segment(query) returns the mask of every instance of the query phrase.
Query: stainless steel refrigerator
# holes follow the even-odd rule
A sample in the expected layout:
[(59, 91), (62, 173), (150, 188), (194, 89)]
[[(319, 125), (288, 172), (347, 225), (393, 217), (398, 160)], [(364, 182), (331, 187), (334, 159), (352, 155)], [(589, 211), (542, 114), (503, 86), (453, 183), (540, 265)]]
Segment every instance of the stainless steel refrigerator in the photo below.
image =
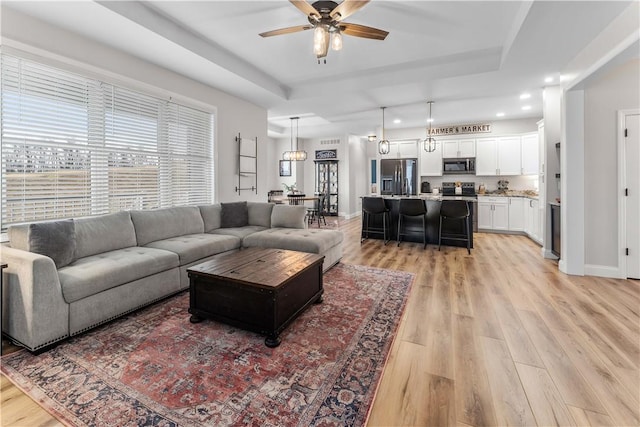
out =
[(417, 195), (417, 159), (413, 158), (409, 159), (381, 159), (381, 182), (382, 186), (381, 191), (382, 195)]

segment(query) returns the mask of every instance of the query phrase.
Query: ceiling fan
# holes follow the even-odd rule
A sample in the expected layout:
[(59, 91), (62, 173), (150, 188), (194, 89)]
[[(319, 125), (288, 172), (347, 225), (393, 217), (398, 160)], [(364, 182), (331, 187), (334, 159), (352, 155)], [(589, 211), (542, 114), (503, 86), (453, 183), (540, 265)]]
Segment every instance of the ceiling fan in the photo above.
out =
[(309, 24), (278, 29), (258, 34), (265, 37), (287, 34), (314, 29), (314, 52), (320, 64), (320, 58), (325, 58), (328, 52), (330, 43), (333, 50), (340, 50), (342, 46), (342, 34), (358, 37), (379, 40), (384, 40), (389, 33), (386, 31), (362, 25), (343, 22), (341, 21), (365, 6), (370, 0), (357, 1), (353, 0), (345, 0), (339, 4), (334, 1), (327, 1), (321, 0), (310, 4), (303, 0), (288, 0), (308, 17)]

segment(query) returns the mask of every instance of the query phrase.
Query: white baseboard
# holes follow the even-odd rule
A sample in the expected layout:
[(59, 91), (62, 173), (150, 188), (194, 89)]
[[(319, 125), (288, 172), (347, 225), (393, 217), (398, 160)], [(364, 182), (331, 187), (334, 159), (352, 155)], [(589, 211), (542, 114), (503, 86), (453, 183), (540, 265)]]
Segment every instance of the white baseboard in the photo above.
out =
[(355, 212), (357, 213), (346, 214), (342, 215), (343, 214), (339, 215), (342, 216), (347, 220), (352, 218), (359, 217), (361, 214), (361, 212)]
[(585, 264), (584, 269), (585, 275), (602, 277), (611, 278), (625, 279), (623, 272), (617, 267), (606, 266), (600, 265), (595, 265)]
[(551, 250), (543, 247), (541, 249), (543, 257), (547, 259), (558, 260), (559, 258), (551, 252)]

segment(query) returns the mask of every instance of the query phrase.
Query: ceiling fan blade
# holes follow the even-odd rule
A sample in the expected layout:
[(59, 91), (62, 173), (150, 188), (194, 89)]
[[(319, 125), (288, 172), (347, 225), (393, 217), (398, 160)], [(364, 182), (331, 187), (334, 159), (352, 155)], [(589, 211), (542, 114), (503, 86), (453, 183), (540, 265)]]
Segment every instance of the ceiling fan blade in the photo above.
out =
[(345, 23), (341, 23), (339, 26), (342, 33), (346, 35), (364, 38), (380, 40), (384, 40), (389, 33), (383, 30), (358, 24)]
[(287, 34), (298, 32), (314, 28), (310, 25), (300, 25), (296, 26), (278, 29), (258, 34), (263, 37), (269, 37), (278, 35)]
[(289, 0), (292, 4), (306, 15), (309, 16), (314, 16), (316, 17), (316, 21), (320, 19), (320, 15), (318, 11), (312, 6), (304, 0)]
[(354, 13), (366, 5), (371, 0), (364, 0), (360, 1), (356, 0), (344, 0), (343, 2), (333, 9), (330, 13), (331, 18), (337, 21), (341, 21)]

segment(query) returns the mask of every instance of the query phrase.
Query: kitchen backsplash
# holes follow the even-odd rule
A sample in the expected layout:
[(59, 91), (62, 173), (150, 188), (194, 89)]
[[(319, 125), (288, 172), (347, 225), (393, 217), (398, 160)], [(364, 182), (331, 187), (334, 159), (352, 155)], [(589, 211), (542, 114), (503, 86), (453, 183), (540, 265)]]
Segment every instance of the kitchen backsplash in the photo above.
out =
[(498, 180), (505, 180), (509, 181), (508, 188), (512, 190), (533, 190), (537, 192), (539, 188), (537, 176), (497, 176), (493, 177), (469, 175), (449, 175), (442, 177), (421, 177), (421, 182), (428, 181), (432, 189), (433, 187), (442, 188), (442, 182), (475, 182), (476, 191), (481, 182), (485, 184), (486, 191), (493, 191), (498, 189)]

